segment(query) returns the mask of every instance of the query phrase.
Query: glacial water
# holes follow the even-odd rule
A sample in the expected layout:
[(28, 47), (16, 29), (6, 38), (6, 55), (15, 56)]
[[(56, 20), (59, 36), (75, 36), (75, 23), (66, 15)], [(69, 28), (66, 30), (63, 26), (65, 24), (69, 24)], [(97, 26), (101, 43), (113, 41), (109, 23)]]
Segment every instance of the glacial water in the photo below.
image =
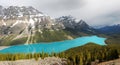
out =
[(83, 36), (85, 37), (81, 37), (71, 40), (67, 40), (58, 42), (44, 43), (39, 43), (27, 45), (22, 45), (12, 46), (8, 48), (1, 50), (0, 49), (0, 53), (41, 53), (39, 52), (52, 53), (53, 52), (58, 53), (69, 49), (75, 47), (84, 45), (90, 42), (91, 42), (101, 45), (105, 45), (105, 42), (103, 42), (107, 39), (106, 38), (102, 38), (97, 36)]

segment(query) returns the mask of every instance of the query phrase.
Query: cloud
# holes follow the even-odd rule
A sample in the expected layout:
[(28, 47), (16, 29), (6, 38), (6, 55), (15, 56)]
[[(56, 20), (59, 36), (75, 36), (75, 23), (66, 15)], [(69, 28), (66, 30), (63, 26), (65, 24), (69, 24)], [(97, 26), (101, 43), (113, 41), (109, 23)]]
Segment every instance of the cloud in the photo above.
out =
[(7, 6), (13, 5), (24, 6), (32, 6), (38, 9), (44, 13), (45, 13), (55, 18), (58, 17), (65, 15), (71, 15), (75, 17), (79, 20), (82, 19), (84, 20), (89, 24), (93, 26), (105, 25), (109, 25), (116, 24), (120, 23), (120, 0), (0, 0), (0, 5)]
[(78, 19), (81, 18), (85, 20), (86, 20), (87, 23), (93, 26), (102, 25), (112, 24), (116, 23), (120, 23), (120, 19), (118, 19), (119, 17), (120, 11), (120, 7), (119, 9), (120, 3), (119, 5), (120, 0), (85, 0), (86, 4), (86, 5), (81, 8), (80, 8), (77, 10), (75, 10), (73, 16), (77, 17)]
[(79, 8), (82, 4), (83, 3), (79, 0), (59, 0), (56, 2), (51, 3), (48, 5), (50, 8), (50, 9), (54, 10), (54, 9), (58, 11), (69, 10), (71, 10)]

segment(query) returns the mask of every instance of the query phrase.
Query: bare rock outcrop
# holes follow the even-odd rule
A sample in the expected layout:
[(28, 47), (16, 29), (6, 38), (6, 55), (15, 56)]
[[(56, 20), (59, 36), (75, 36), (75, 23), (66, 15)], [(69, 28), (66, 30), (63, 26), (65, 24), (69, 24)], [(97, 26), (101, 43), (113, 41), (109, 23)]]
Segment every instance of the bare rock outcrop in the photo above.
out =
[(37, 60), (37, 61), (34, 59), (27, 60), (23, 60), (11, 61), (0, 61), (0, 65), (67, 65), (67, 60), (62, 58), (54, 57), (45, 57), (47, 58)]

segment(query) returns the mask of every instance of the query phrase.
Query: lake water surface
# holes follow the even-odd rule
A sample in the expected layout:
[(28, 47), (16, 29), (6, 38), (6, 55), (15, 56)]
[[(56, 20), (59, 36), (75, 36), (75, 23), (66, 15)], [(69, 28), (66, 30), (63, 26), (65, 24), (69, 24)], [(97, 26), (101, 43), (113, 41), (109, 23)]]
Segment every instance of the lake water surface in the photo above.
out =
[(0, 53), (41, 53), (39, 52), (52, 53), (53, 52), (58, 53), (69, 49), (75, 47), (84, 45), (90, 42), (91, 42), (101, 45), (105, 45), (105, 42), (106, 38), (103, 38), (95, 36), (83, 36), (85, 37), (81, 37), (71, 40), (67, 40), (58, 42), (44, 43), (39, 43), (27, 45), (22, 45), (12, 46), (8, 48), (1, 50), (0, 49)]

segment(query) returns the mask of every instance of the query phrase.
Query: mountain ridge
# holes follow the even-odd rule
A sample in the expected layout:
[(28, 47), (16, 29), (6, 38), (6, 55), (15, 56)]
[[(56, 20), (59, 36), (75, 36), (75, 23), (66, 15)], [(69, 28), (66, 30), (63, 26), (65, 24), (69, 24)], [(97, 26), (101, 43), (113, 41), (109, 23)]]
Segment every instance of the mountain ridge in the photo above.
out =
[(99, 28), (98, 31), (99, 32), (103, 34), (107, 34), (110, 35), (115, 34), (119, 34), (120, 32), (120, 24), (115, 24), (117, 25), (106, 26)]

